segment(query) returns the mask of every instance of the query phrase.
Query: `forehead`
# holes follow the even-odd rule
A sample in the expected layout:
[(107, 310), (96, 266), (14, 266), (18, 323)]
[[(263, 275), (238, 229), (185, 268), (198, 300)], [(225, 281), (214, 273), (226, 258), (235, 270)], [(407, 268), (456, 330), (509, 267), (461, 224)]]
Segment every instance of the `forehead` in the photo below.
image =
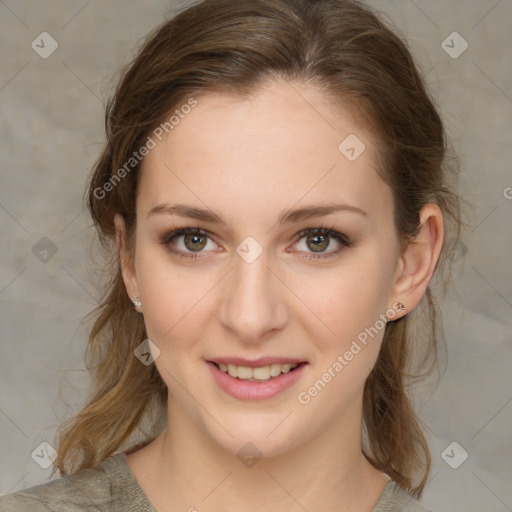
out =
[(197, 105), (186, 114), (182, 114), (173, 129), (156, 144), (143, 161), (137, 205), (145, 212), (160, 202), (187, 202), (221, 212), (225, 211), (228, 216), (243, 218), (258, 211), (260, 220), (268, 214), (269, 223), (274, 213), (297, 203), (345, 202), (378, 213), (390, 208), (391, 193), (376, 171), (379, 156), (371, 135), (341, 106), (335, 106), (319, 91), (303, 84), (276, 81), (268, 84), (250, 97), (241, 99), (228, 94), (210, 93), (196, 97)]

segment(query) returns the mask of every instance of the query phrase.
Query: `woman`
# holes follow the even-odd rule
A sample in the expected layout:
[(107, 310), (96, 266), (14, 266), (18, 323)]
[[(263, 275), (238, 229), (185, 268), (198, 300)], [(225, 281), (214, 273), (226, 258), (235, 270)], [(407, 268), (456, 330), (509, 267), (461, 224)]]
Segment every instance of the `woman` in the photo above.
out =
[(435, 366), (438, 318), (429, 283), (444, 267), (443, 242), (448, 231), (457, 238), (459, 225), (458, 198), (448, 186), (447, 146), (443, 124), (405, 45), (370, 9), (352, 0), (208, 0), (188, 8), (151, 34), (124, 75), (107, 110), (107, 144), (93, 171), (87, 201), (103, 245), (111, 252), (112, 275), (90, 335), (88, 361), (97, 386), (85, 408), (59, 431), (57, 466), (63, 478), (4, 497), (0, 510), (114, 510), (268, 510), (405, 511), (428, 510), (418, 503), (430, 470), (430, 453), (406, 391), (413, 347), (419, 343)]

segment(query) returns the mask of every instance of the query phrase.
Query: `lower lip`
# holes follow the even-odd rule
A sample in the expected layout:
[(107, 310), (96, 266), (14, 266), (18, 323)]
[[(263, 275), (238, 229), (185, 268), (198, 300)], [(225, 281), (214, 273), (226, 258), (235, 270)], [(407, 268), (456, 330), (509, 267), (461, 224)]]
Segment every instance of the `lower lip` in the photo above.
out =
[(231, 377), (228, 373), (221, 371), (213, 362), (206, 361), (218, 386), (226, 393), (236, 398), (246, 400), (259, 400), (272, 398), (290, 387), (301, 378), (308, 364), (302, 363), (292, 371), (282, 374), (267, 381), (259, 382), (250, 382)]

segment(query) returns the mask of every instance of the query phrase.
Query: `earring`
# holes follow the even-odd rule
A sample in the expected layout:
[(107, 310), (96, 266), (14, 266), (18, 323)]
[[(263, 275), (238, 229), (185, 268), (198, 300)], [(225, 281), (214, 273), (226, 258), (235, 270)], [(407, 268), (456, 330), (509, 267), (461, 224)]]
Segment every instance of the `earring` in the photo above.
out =
[(135, 296), (130, 299), (134, 307), (140, 307), (142, 304), (139, 297), (137, 296)]
[(403, 303), (399, 302), (395, 302), (392, 306), (386, 313), (386, 321), (391, 321), (396, 319), (397, 313), (401, 312), (406, 311), (406, 307)]

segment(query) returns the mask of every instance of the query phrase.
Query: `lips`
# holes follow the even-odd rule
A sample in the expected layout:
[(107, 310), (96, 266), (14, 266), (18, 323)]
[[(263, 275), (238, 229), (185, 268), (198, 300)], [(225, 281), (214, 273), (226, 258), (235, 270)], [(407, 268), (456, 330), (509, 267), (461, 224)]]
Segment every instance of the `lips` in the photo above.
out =
[[(221, 370), (216, 362), (210, 361), (204, 361), (209, 369), (214, 381), (223, 392), (235, 398), (245, 400), (261, 400), (273, 398), (294, 385), (308, 371), (309, 363), (293, 363), (298, 365), (294, 370), (282, 373), (278, 376), (260, 382), (253, 379), (247, 380), (236, 378)], [(262, 358), (255, 361), (249, 361), (245, 359), (231, 358), (219, 358), (220, 364), (229, 364), (222, 361), (242, 361), (244, 364), (253, 363), (253, 366), (246, 368), (256, 368), (266, 361), (275, 361), (277, 360), (286, 361), (280, 364), (286, 365), (288, 361), (301, 361), (287, 358)], [(228, 363), (231, 365), (235, 363)]]

